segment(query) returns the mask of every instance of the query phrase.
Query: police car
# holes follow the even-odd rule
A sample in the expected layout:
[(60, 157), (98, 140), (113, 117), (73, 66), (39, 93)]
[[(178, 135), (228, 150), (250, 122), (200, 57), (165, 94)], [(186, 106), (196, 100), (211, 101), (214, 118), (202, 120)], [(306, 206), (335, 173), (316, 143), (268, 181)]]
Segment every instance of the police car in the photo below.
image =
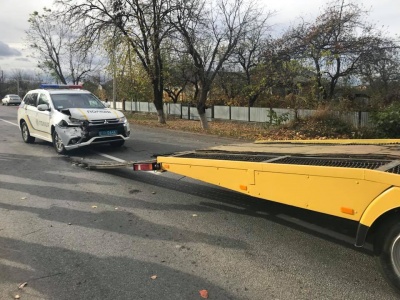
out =
[(82, 90), (82, 86), (72, 85), (41, 85), (40, 89), (32, 90), (26, 94), (18, 109), (18, 122), (21, 132), (23, 141), (27, 143), (32, 143), (38, 138), (50, 142), (52, 142), (57, 153), (64, 154), (69, 150), (93, 144), (102, 144), (107, 143), (115, 147), (121, 147), (129, 137), (130, 133), (129, 124), (122, 112), (110, 108), (103, 104), (98, 98), (88, 91)]

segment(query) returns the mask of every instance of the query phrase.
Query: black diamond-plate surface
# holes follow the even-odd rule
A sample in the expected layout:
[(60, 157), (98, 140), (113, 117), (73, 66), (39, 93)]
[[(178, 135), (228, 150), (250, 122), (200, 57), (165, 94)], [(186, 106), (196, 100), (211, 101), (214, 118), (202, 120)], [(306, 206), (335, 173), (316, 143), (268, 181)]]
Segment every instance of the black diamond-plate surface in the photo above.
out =
[(206, 159), (221, 160), (243, 161), (252, 162), (261, 162), (272, 159), (278, 157), (275, 155), (259, 155), (239, 154), (217, 153), (200, 153), (195, 152), (191, 153), (188, 153), (183, 155), (179, 155), (179, 157), (184, 158)]
[(276, 161), (276, 163), (285, 164), (291, 164), (308, 165), (319, 166), (342, 167), (355, 168), (376, 169), (390, 162), (389, 161), (371, 160), (366, 160), (344, 159), (326, 158), (292, 157), (288, 157), (281, 160)]
[[(204, 159), (237, 161), (248, 162), (254, 162), (277, 163), (281, 164), (322, 166), (337, 167), (354, 168), (369, 169), (374, 170), (390, 163), (391, 159), (376, 159), (378, 158), (370, 159), (349, 158), (337, 157), (319, 157), (299, 156), (295, 156), (271, 154), (260, 154), (216, 152), (192, 152), (180, 155), (177, 157), (185, 158)], [(400, 166), (396, 166), (384, 171), (386, 172), (400, 174)]]

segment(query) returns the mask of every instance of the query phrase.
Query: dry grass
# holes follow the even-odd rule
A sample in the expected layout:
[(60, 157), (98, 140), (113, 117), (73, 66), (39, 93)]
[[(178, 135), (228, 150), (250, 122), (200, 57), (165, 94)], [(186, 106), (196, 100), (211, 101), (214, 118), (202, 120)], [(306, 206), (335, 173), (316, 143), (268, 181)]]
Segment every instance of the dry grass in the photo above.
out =
[(326, 139), (351, 138), (351, 132), (346, 133), (342, 130), (339, 132), (335, 131), (331, 124), (322, 124), (320, 119), (316, 120), (311, 119), (306, 122), (301, 122), (284, 126), (268, 126), (263, 123), (250, 123), (246, 122), (214, 120), (209, 123), (209, 129), (205, 130), (201, 128), (200, 121), (180, 119), (172, 116), (168, 116), (167, 124), (162, 124), (158, 123), (157, 118), (155, 114), (129, 113), (125, 113), (131, 123), (151, 127), (190, 132), (193, 132), (223, 137), (235, 138), (236, 139), (253, 141), (258, 140), (295, 140), (318, 139)]

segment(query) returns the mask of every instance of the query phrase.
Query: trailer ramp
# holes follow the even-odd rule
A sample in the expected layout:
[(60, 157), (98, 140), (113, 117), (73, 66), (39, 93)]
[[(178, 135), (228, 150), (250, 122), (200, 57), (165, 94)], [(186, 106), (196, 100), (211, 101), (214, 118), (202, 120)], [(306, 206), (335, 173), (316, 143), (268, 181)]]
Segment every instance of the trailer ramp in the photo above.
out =
[(244, 144), (224, 145), (208, 149), (157, 157), (157, 162), (161, 170), (175, 173), (186, 176), (252, 196), (357, 221), (359, 221), (364, 210), (373, 200), (389, 188), (400, 185), (400, 140), (351, 140), (346, 143), (342, 141), (285, 141)]

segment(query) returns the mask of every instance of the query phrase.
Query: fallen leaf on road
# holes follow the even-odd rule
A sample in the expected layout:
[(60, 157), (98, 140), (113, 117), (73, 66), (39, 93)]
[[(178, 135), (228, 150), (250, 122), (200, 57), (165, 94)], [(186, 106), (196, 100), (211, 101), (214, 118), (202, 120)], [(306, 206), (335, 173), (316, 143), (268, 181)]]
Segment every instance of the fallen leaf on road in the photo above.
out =
[(18, 288), (21, 289), (28, 285), (28, 283), (26, 282), (22, 283), (21, 283)]
[(207, 299), (208, 297), (208, 291), (206, 290), (200, 290), (199, 292), (201, 297)]
[(115, 207), (115, 210), (118, 210), (118, 207)]
[(152, 192), (152, 194), (156, 194), (156, 192)]
[(15, 299), (20, 299), (20, 296), (19, 295), (15, 295), (14, 298)]
[(155, 280), (157, 277), (157, 275), (154, 275), (150, 277), (151, 279)]
[(27, 199), (27, 197), (21, 197), (21, 200), (23, 200)]
[(95, 205), (93, 205), (92, 208), (97, 208), (97, 206)]
[(194, 217), (195, 217), (199, 216), (196, 214), (191, 215)]

